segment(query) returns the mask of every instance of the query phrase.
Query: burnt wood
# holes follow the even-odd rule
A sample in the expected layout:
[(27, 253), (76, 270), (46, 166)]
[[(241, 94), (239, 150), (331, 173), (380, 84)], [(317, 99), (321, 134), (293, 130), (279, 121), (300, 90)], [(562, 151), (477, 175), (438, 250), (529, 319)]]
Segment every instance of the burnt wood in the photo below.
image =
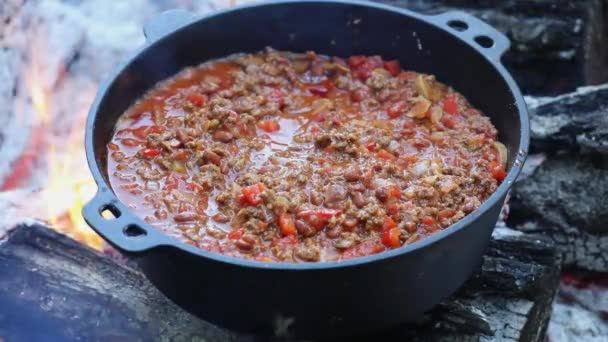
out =
[[(0, 233), (0, 340), (11, 341), (199, 341), (262, 341), (267, 339), (240, 335), (221, 329), (194, 317), (180, 309), (156, 290), (140, 272), (131, 265), (85, 247), (67, 237), (40, 225), (19, 225), (8, 232)], [(497, 228), (481, 269), (457, 294), (434, 309), (416, 324), (398, 327), (390, 331), (378, 332), (366, 337), (381, 340), (502, 341), (543, 341), (551, 309), (551, 304), (558, 284), (559, 268), (551, 242), (543, 238), (523, 234), (504, 228)]]
[(539, 155), (528, 159), (531, 169), (535, 159), (545, 160), (534, 168), (528, 177), (523, 177), (514, 185), (510, 202), (511, 212), (509, 220), (510, 224), (528, 232), (540, 233), (553, 239), (561, 252), (562, 260), (565, 265), (596, 271), (608, 272), (608, 206), (606, 205), (608, 196), (608, 105), (608, 86), (582, 88), (575, 92), (554, 98), (529, 98), (532, 139), (531, 149)]
[(381, 0), (380, 2), (420, 11), (433, 13), (456, 9), (471, 13), (486, 21), (507, 35), (512, 43), (512, 48), (504, 58), (506, 66), (511, 72), (524, 93), (539, 95), (555, 95), (570, 91), (581, 85), (598, 84), (608, 81), (608, 45), (603, 42), (608, 27), (606, 23), (607, 11), (606, 0), (469, 0)]
[(587, 154), (599, 154), (608, 157), (608, 85), (581, 88), (573, 93), (566, 94), (553, 98), (529, 99), (531, 127), (532, 150), (538, 152), (553, 152), (560, 149)]

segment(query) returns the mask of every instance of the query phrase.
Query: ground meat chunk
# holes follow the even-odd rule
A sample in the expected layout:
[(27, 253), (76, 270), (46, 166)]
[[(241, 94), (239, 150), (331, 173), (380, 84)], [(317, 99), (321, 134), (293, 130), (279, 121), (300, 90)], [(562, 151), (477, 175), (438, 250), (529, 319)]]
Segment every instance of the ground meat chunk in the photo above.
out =
[(319, 261), (320, 257), (320, 250), (312, 240), (308, 239), (304, 241), (304, 244), (301, 244), (295, 248), (295, 255), (302, 260), (310, 262)]

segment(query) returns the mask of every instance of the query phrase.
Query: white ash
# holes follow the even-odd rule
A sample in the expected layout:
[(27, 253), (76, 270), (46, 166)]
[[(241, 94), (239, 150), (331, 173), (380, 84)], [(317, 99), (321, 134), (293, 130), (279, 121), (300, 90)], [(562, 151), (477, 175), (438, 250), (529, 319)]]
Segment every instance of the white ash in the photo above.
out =
[(575, 305), (563, 303), (555, 303), (553, 309), (551, 320), (548, 329), (548, 341), (571, 342), (605, 342), (608, 335), (608, 325), (596, 314)]

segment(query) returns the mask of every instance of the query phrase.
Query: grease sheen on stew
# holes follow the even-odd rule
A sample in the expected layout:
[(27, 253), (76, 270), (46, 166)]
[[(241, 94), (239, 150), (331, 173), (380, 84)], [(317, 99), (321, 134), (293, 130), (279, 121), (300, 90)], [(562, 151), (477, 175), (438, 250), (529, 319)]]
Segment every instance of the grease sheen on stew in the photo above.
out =
[(234, 55), (187, 69), (170, 79), (158, 84), (124, 113), (108, 146), (108, 170), (111, 186), (121, 201), (156, 228), (184, 242), (212, 252), (262, 261), (304, 262), (340, 260), (377, 253), (409, 244), (449, 226), (474, 210), (493, 193), (505, 175), (506, 149), (497, 139), (497, 131), (488, 118), (470, 105), (462, 95), (428, 75), (402, 70), (398, 62), (375, 56), (327, 57), (310, 52), (298, 54), (268, 49), (260, 53)]

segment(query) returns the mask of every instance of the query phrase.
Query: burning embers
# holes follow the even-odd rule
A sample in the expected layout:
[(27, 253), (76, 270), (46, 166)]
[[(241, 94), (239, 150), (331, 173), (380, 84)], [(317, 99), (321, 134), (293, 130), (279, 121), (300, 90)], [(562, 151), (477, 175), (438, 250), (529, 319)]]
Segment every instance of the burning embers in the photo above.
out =
[(28, 142), (19, 158), (13, 162), (11, 170), (5, 175), (0, 190), (5, 191), (19, 189), (23, 191), (32, 191), (31, 196), (24, 196), (21, 205), (38, 209), (34, 210), (24, 208), (25, 216), (30, 216), (46, 221), (53, 227), (94, 248), (101, 248), (101, 239), (86, 225), (80, 213), (84, 202), (91, 197), (96, 188), (87, 168), (84, 156), (84, 129), (87, 110), (94, 96), (96, 88), (93, 83), (83, 83), (80, 75), (71, 73), (64, 57), (51, 48), (45, 35), (48, 31), (45, 26), (33, 26), (29, 49), (24, 52), (25, 61), (22, 65), (15, 97), (15, 119), (23, 126), (9, 134), (29, 134)]

